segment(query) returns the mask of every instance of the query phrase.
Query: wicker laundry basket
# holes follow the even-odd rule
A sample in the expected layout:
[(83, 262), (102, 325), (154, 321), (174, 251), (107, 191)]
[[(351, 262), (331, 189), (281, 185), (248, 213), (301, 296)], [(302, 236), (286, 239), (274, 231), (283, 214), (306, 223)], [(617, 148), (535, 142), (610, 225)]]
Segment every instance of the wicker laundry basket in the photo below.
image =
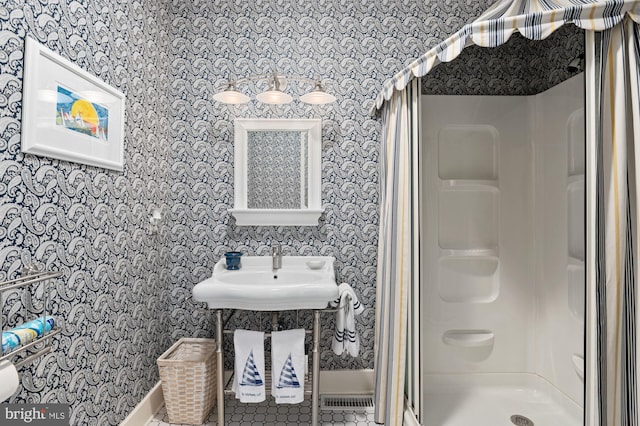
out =
[(201, 424), (205, 422), (216, 399), (216, 359), (215, 355), (216, 345), (215, 339), (193, 338), (181, 338), (157, 359), (167, 413), (171, 423), (190, 424)]

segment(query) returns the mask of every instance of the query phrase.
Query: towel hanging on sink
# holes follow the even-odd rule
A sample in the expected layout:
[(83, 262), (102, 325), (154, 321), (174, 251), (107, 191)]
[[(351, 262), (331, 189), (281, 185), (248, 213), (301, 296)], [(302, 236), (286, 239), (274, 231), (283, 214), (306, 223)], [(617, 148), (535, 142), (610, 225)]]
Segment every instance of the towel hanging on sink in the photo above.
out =
[(304, 388), (305, 354), (304, 347), (305, 331), (303, 328), (283, 331), (273, 331), (271, 335), (272, 337), (272, 347), (271, 351), (272, 357), (272, 395), (274, 396), (276, 403), (301, 403), (304, 399)]
[(345, 352), (354, 357), (358, 356), (360, 343), (359, 336), (355, 327), (355, 316), (363, 312), (364, 308), (358, 299), (352, 287), (347, 283), (343, 283), (338, 286), (339, 293), (339, 297), (328, 304), (332, 307), (337, 307), (336, 318), (336, 325), (332, 342), (332, 349), (338, 356)]
[(244, 403), (251, 402), (263, 402), (266, 398), (265, 385), (264, 380), (265, 376), (264, 353), (264, 332), (245, 330), (236, 330), (234, 334), (235, 364), (235, 369), (233, 385), (232, 389), (235, 393), (237, 399)]

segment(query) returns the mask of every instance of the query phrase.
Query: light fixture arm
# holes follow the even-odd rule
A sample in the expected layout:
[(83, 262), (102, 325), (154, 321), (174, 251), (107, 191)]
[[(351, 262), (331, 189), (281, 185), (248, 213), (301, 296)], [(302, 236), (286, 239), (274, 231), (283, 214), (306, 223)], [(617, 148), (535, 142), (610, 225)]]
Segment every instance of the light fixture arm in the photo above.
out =
[(230, 80), (224, 86), (216, 90), (225, 90), (227, 87), (250, 82), (255, 82), (263, 80), (271, 81), (274, 77), (278, 79), (283, 79), (290, 81), (298, 81), (310, 84), (310, 85), (314, 86), (321, 80), (287, 74), (275, 73), (267, 74), (254, 75), (246, 77)]
[(287, 74), (282, 74), (275, 72), (271, 74), (263, 74), (255, 75), (229, 80), (224, 88), (220, 88), (213, 97), (217, 101), (222, 103), (231, 104), (245, 103), (249, 101), (249, 97), (236, 89), (237, 86), (242, 84), (266, 80), (268, 83), (268, 89), (258, 94), (255, 98), (261, 102), (271, 104), (285, 104), (292, 101), (292, 96), (284, 92), (288, 81), (302, 82), (312, 86), (312, 90), (304, 95), (300, 96), (300, 101), (309, 104), (325, 104), (333, 102), (337, 99), (324, 90), (320, 79), (315, 79)]

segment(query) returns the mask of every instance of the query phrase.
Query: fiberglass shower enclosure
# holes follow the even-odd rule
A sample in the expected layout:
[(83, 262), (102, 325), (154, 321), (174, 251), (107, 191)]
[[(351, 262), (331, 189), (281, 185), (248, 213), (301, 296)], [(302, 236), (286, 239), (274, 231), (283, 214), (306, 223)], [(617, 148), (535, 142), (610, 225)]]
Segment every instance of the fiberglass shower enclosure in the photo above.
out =
[(584, 329), (585, 283), (584, 260), (584, 187), (585, 155), (583, 74), (578, 75), (540, 94), (529, 96), (422, 96), (421, 132), (422, 138), (422, 251), (421, 322), (422, 426), (438, 426), (524, 424), (528, 418), (537, 426), (583, 425)]

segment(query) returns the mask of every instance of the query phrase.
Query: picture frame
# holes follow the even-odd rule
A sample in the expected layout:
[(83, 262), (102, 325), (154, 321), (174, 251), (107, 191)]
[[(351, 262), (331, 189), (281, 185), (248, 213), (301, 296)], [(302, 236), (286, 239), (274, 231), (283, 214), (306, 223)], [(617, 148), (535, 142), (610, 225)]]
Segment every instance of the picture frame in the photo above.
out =
[(23, 85), (23, 109), (22, 116), (21, 149), (23, 153), (38, 155), (115, 170), (122, 171), (124, 166), (124, 129), (125, 95), (121, 92), (42, 45), (28, 36), (25, 41), (25, 61)]

